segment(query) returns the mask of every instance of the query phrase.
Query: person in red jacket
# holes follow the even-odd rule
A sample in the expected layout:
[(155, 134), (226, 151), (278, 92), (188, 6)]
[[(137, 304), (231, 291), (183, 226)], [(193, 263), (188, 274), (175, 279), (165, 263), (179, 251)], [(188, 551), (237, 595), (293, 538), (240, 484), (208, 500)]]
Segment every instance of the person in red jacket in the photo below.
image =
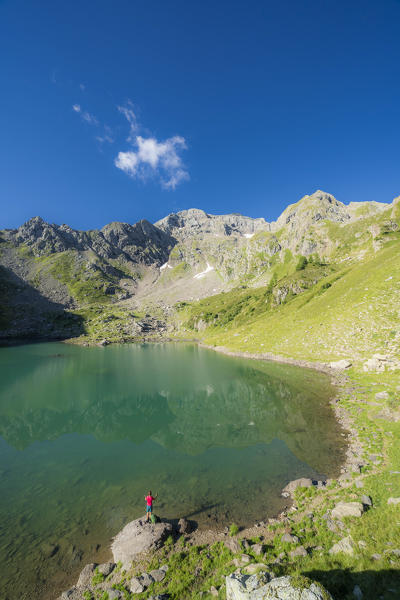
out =
[(153, 498), (152, 494), (151, 489), (146, 497), (145, 495), (146, 507), (146, 522), (149, 522), (152, 514), (153, 501), (157, 498), (158, 494), (156, 494)]

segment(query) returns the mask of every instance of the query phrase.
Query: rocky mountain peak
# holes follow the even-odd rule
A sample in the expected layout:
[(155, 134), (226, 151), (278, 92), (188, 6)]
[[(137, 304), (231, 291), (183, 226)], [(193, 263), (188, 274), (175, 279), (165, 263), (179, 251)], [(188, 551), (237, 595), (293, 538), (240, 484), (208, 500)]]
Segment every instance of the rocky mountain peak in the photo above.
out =
[(255, 219), (243, 216), (238, 213), (223, 215), (212, 215), (198, 209), (190, 209), (176, 213), (173, 213), (155, 223), (156, 227), (168, 233), (179, 240), (183, 240), (189, 237), (209, 234), (219, 236), (229, 236), (233, 234), (242, 236), (251, 235), (260, 230), (270, 231), (270, 225), (262, 218)]
[(288, 206), (273, 225), (273, 230), (278, 230), (285, 226), (292, 230), (297, 229), (302, 230), (308, 226), (324, 220), (329, 220), (337, 222), (344, 222), (349, 220), (350, 216), (345, 205), (337, 200), (334, 195), (318, 190), (311, 195), (307, 195), (303, 197), (296, 203)]

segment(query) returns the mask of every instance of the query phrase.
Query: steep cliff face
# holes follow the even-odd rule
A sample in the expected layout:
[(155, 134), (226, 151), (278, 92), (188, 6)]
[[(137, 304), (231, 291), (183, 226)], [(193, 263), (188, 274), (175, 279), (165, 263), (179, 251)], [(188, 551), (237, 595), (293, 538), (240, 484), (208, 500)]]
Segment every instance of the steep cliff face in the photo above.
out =
[[(275, 222), (268, 223), (264, 218), (255, 219), (237, 214), (211, 215), (199, 209), (190, 209), (169, 215), (155, 224), (142, 220), (135, 224), (112, 222), (100, 230), (78, 231), (66, 225), (49, 224), (39, 217), (34, 217), (17, 229), (0, 231), (0, 263), (9, 282), (14, 275), (24, 289), (24, 307), (30, 291), (35, 294), (35, 307), (39, 296), (57, 305), (57, 309), (86, 310), (93, 306), (117, 305), (122, 310), (169, 311), (176, 302), (207, 297), (240, 286), (259, 287), (281, 283), (275, 290), (275, 304), (313, 284), (300, 285), (298, 281), (284, 279), (295, 273), (301, 255), (310, 258), (313, 264), (341, 264), (347, 261), (361, 261), (379, 251), (386, 242), (396, 238), (400, 222), (400, 212), (398, 199), (389, 204), (370, 202), (343, 204), (327, 193), (319, 190), (288, 207)], [(12, 315), (12, 330), (19, 319), (15, 316), (19, 295), (18, 290), (3, 302), (3, 327), (6, 320), (4, 314)]]
[(114, 222), (107, 225), (101, 230), (83, 231), (74, 230), (67, 225), (60, 226), (47, 223), (40, 217), (34, 217), (17, 229), (6, 233), (6, 238), (17, 246), (25, 245), (37, 257), (63, 252), (69, 250), (84, 251), (91, 250), (104, 259), (109, 259), (121, 257), (139, 263), (161, 265), (168, 257), (170, 251), (176, 241), (170, 236), (144, 219), (133, 225), (125, 223)]
[(262, 218), (254, 219), (237, 214), (221, 215), (210, 215), (199, 209), (191, 209), (171, 214), (155, 223), (156, 227), (168, 233), (180, 241), (184, 241), (190, 238), (207, 235), (224, 236), (228, 236), (235, 234), (246, 237), (249, 237), (257, 231), (270, 231), (270, 225)]

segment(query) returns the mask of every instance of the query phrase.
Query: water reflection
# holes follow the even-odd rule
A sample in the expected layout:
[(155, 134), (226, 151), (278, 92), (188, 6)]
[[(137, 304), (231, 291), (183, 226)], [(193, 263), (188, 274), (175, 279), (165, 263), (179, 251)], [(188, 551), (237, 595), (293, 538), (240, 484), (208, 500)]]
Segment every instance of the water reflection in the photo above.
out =
[(326, 401), (332, 391), (327, 379), (319, 374), (284, 366), (226, 358), (193, 346), (175, 346), (173, 352), (170, 345), (119, 346), (84, 349), (66, 346), (52, 344), (6, 349), (6, 360), (2, 363), (0, 386), (0, 433), (9, 444), (21, 451), (35, 441), (53, 440), (67, 433), (91, 434), (103, 443), (127, 440), (137, 444), (152, 439), (166, 448), (188, 454), (199, 454), (212, 447), (240, 448), (259, 443), (270, 443), (275, 437), (283, 441), (298, 459), (306, 462), (318, 471), (326, 470), (332, 461), (328, 451), (337, 440), (337, 431)]

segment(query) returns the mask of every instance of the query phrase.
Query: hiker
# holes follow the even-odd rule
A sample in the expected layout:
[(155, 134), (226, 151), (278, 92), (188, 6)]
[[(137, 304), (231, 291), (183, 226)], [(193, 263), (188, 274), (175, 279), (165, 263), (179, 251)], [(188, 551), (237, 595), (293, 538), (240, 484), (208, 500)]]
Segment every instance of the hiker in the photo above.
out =
[(145, 495), (146, 507), (146, 522), (149, 522), (152, 516), (153, 501), (157, 498), (158, 494), (156, 494), (153, 498), (152, 494), (151, 489), (146, 497)]

